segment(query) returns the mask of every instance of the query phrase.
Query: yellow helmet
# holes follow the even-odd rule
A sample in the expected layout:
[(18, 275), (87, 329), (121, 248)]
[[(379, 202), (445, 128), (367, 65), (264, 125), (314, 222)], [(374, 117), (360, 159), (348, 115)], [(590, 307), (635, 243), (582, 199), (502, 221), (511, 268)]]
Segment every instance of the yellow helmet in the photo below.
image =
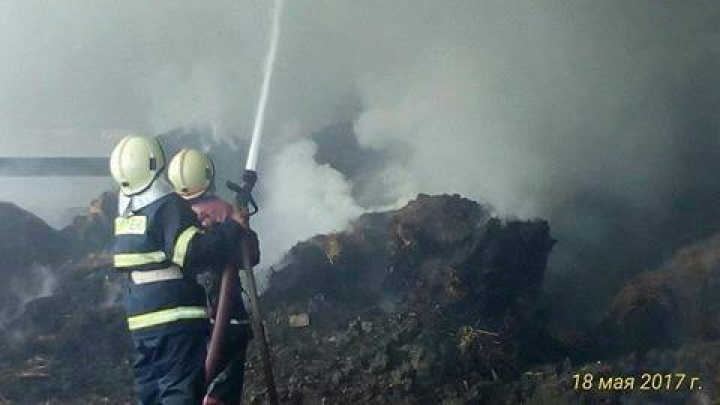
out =
[(194, 198), (206, 192), (213, 182), (214, 174), (214, 166), (212, 160), (204, 153), (198, 150), (192, 149), (183, 149), (174, 156), (171, 160), (168, 167), (168, 178), (173, 185), (176, 192), (186, 199)]
[(165, 156), (160, 144), (155, 138), (133, 135), (127, 135), (115, 146), (110, 159), (110, 170), (113, 178), (120, 186), (122, 193), (128, 197), (144, 191), (151, 185), (165, 166)]

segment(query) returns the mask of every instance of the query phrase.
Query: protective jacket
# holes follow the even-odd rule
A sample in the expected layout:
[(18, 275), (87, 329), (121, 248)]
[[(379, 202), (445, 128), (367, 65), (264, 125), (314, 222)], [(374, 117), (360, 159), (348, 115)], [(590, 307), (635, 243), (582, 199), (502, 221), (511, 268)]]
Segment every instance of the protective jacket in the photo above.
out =
[(204, 289), (195, 281), (196, 270), (210, 267), (221, 266), (227, 259), (230, 252), (236, 249), (244, 230), (240, 225), (231, 220), (222, 221), (211, 229), (201, 231), (195, 214), (185, 200), (174, 193), (169, 193), (150, 200), (147, 204), (134, 204), (119, 205), (122, 214), (115, 220), (115, 242), (113, 248), (115, 268), (127, 274), (127, 293), (125, 297), (125, 305), (129, 328), (134, 338), (142, 338), (191, 329), (208, 328)]
[[(197, 216), (202, 225), (202, 229), (209, 230), (226, 220), (232, 214), (233, 209), (232, 205), (212, 194), (203, 194), (205, 195), (188, 200)], [(219, 286), (222, 269), (211, 269), (202, 275), (201, 280), (206, 289), (212, 318), (214, 318), (214, 314), (217, 309), (219, 294)], [(234, 294), (232, 308), (232, 317), (233, 323), (238, 323), (248, 324), (248, 314), (242, 301), (242, 294), (241, 283), (239, 279), (237, 284), (239, 288)], [(253, 265), (258, 265), (260, 252), (259, 252), (257, 236), (251, 231), (245, 231), (251, 233), (249, 246), (251, 247), (251, 261)]]

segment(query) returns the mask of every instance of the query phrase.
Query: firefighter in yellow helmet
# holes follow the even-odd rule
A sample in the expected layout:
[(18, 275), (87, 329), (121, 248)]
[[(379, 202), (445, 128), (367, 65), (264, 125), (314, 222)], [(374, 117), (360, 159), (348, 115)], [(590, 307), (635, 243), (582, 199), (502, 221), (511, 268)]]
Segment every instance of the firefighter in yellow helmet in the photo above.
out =
[[(242, 394), (246, 349), (252, 336), (248, 314), (244, 306), (241, 295), (241, 284), (237, 271), (231, 268), (225, 282), (232, 285), (223, 286), (231, 298), (226, 301), (230, 306), (230, 324), (225, 326), (214, 323), (215, 327), (213, 333), (224, 333), (223, 347), (220, 347), (221, 361), (219, 374), (212, 376), (204, 403), (206, 405), (234, 405), (240, 403)], [(212, 160), (205, 154), (197, 150), (183, 149), (174, 156), (168, 167), (168, 177), (176, 192), (190, 203), (204, 229), (211, 229), (234, 212), (232, 205), (216, 196), (214, 192), (214, 180), (215, 170)], [(203, 274), (202, 283), (206, 289), (211, 317), (218, 313), (218, 308), (221, 285), (220, 272), (215, 269), (211, 269)], [(253, 254), (257, 263), (257, 245)]]
[(165, 168), (165, 155), (158, 141), (152, 138), (131, 135), (122, 139), (113, 150), (110, 161), (111, 175), (120, 187), (113, 250), (114, 268), (126, 275), (127, 288), (124, 303), (129, 328), (136, 353), (134, 364), (135, 387), (139, 404), (179, 404), (196, 405), (201, 403), (204, 392), (204, 364), (209, 323), (203, 288), (196, 282), (196, 270), (223, 264), (247, 232), (240, 224), (241, 217), (233, 213), (211, 229), (204, 231), (187, 202), (176, 194), (161, 174)]

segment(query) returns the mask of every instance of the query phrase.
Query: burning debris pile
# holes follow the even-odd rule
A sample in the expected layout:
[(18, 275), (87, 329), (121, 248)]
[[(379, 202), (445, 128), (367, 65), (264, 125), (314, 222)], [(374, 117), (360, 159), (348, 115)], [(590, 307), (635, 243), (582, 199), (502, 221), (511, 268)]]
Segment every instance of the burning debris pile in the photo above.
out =
[[(458, 196), (421, 196), (399, 211), (363, 215), (345, 232), (317, 237), (297, 245), (287, 255), (285, 264), (270, 276), (263, 298), (276, 357), (277, 379), (284, 385), (281, 395), (289, 403), (439, 403), (443, 400), (460, 397), (473, 401), (489, 401), (498, 394), (504, 382), (516, 379), (525, 365), (560, 356), (560, 347), (545, 329), (548, 313), (540, 290), (548, 256), (554, 243), (545, 221), (502, 221), (491, 216), (487, 208)], [(257, 402), (262, 388), (258, 373), (252, 373), (251, 389), (245, 391), (250, 400)]]
[[(41, 292), (24, 300), (12, 316), (8, 317), (0, 329), (0, 403), (24, 404), (49, 403), (55, 404), (104, 403), (114, 404), (129, 403), (131, 392), (130, 364), (131, 350), (122, 309), (118, 306), (119, 286), (109, 255), (103, 251), (111, 237), (109, 216), (115, 208), (114, 198), (109, 192), (93, 202), (87, 214), (76, 218), (71, 225), (60, 231), (55, 231), (33, 215), (12, 207), (6, 212), (0, 212), (0, 223), (12, 227), (13, 231), (4, 233), (2, 247), (13, 251), (7, 256), (24, 261), (18, 266), (2, 267), (0, 271), (8, 282), (1, 285), (9, 288), (2, 296), (4, 300), (19, 295), (21, 291), (37, 292), (39, 284)], [(36, 268), (36, 263), (43, 263), (43, 272), (37, 275), (27, 270)], [(18, 289), (18, 285), (26, 285), (26, 290)], [(3, 309), (8, 308), (3, 301)]]
[[(541, 289), (548, 256), (554, 244), (546, 221), (499, 220), (486, 207), (455, 195), (420, 196), (400, 210), (362, 215), (343, 232), (317, 236), (295, 246), (269, 275), (263, 299), (282, 404), (370, 403), (375, 404), (549, 404), (703, 403), (716, 391), (720, 350), (718, 339), (717, 273), (720, 261), (720, 235), (684, 248), (661, 269), (638, 276), (619, 292), (603, 324), (570, 339), (551, 329), (549, 304)], [(28, 275), (20, 271), (42, 263), (48, 273), (38, 277), (53, 280), (51, 291), (26, 298), (0, 328), (0, 403), (21, 404), (40, 403), (65, 404), (88, 403), (129, 404), (132, 398), (131, 349), (121, 308), (118, 304), (119, 284), (104, 245), (108, 239), (114, 199), (106, 195), (94, 202), (91, 210), (63, 231), (54, 231), (30, 214), (10, 205), (0, 205), (0, 223), (22, 232), (5, 232), (2, 247), (17, 266), (2, 267), (6, 292)], [(575, 375), (639, 375), (645, 372), (681, 372), (699, 379), (697, 391), (657, 392), (592, 392), (574, 389)], [(265, 393), (260, 361), (254, 346), (248, 366), (245, 400), (251, 404), (263, 403)], [(95, 242), (93, 249), (82, 249), (82, 240)]]
[(132, 353), (122, 308), (117, 304), (118, 286), (109, 257), (105, 255), (90, 255), (82, 260), (69, 262), (54, 269), (54, 276), (58, 279), (53, 295), (36, 299), (26, 305), (23, 314), (8, 324), (5, 332), (0, 338), (0, 393), (9, 403), (18, 404), (44, 403), (49, 400), (51, 404), (107, 403), (112, 404), (129, 403), (132, 387), (130, 368)]

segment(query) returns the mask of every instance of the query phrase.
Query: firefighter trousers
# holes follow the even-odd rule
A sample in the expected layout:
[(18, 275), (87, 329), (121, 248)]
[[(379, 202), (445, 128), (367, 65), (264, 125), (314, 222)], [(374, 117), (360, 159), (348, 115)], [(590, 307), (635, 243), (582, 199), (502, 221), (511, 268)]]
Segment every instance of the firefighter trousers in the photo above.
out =
[(202, 331), (182, 331), (154, 337), (133, 339), (136, 352), (134, 366), (135, 390), (139, 405), (201, 405), (204, 392), (204, 363), (207, 350), (206, 346), (207, 334)]

